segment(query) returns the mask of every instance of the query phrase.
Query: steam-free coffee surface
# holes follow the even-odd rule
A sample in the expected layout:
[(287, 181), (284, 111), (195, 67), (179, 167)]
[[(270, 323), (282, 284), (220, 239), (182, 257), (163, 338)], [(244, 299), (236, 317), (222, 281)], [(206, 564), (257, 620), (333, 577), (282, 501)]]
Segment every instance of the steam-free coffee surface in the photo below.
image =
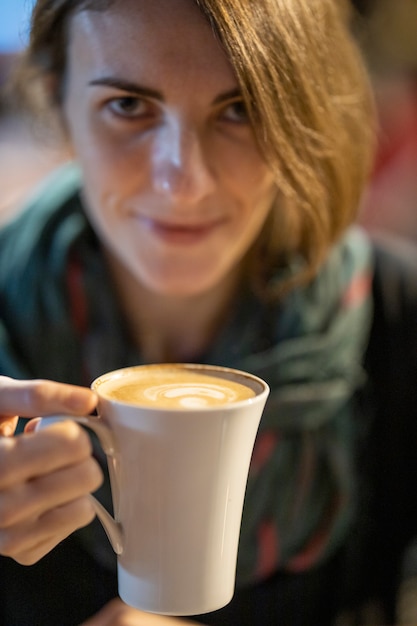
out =
[(99, 386), (100, 393), (108, 398), (132, 404), (169, 408), (181, 408), (190, 409), (223, 405), (238, 402), (255, 396), (255, 392), (249, 386), (230, 380), (187, 368), (163, 366), (151, 366), (138, 368), (119, 377), (103, 381)]

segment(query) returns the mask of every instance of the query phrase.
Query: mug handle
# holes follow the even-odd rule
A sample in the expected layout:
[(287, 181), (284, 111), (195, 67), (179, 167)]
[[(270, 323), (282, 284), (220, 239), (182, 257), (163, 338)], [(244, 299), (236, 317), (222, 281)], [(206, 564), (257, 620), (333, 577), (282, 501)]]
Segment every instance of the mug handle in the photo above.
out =
[[(108, 459), (115, 456), (115, 444), (112, 432), (100, 419), (100, 417), (92, 416), (80, 416), (57, 415), (42, 417), (36, 427), (36, 431), (44, 428), (54, 423), (71, 420), (89, 428), (97, 435), (102, 448)], [(91, 493), (89, 497), (97, 516), (103, 527), (114, 551), (118, 555), (122, 554), (123, 550), (123, 536), (121, 524), (114, 519), (103, 506)]]

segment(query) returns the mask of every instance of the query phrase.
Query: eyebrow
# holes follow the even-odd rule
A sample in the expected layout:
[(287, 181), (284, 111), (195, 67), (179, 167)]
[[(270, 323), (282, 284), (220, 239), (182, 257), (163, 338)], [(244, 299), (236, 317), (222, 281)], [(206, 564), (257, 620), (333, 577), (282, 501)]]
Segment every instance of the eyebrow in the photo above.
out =
[[(134, 94), (140, 97), (150, 98), (161, 101), (164, 101), (163, 93), (157, 90), (131, 82), (130, 81), (113, 77), (103, 77), (92, 80), (87, 84), (90, 86), (98, 86), (111, 87), (116, 89)], [(239, 88), (235, 88), (233, 89), (218, 95), (213, 102), (214, 105), (220, 104), (226, 101), (241, 97), (241, 93)]]

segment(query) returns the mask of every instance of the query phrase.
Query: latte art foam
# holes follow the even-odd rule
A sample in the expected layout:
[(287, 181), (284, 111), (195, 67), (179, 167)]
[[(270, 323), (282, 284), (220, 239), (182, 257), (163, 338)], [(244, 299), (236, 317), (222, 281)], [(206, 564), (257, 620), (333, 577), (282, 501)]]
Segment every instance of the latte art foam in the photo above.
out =
[(178, 386), (178, 384), (172, 383), (147, 388), (144, 392), (145, 397), (151, 401), (157, 403), (166, 401), (175, 402), (178, 406), (191, 408), (239, 401), (239, 395), (236, 390), (222, 386), (208, 383), (203, 386), (199, 383), (193, 384), (191, 383)]
[(195, 409), (207, 407), (224, 405), (241, 401), (255, 396), (254, 391), (248, 386), (234, 381), (205, 374), (190, 369), (158, 366), (150, 366), (137, 369), (118, 378), (111, 379), (100, 385), (100, 393), (113, 399), (132, 404), (183, 409)]

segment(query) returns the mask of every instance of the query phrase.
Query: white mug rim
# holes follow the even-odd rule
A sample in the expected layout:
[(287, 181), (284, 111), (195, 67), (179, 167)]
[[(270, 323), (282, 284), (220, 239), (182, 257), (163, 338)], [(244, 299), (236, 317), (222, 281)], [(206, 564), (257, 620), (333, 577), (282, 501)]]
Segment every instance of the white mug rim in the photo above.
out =
[[(102, 374), (95, 379), (91, 384), (91, 388), (101, 399), (114, 405), (143, 408), (150, 411), (161, 412), (161, 407), (138, 402), (133, 403), (111, 398), (103, 393), (101, 395), (98, 389), (101, 384), (111, 379), (122, 377), (127, 375), (131, 372), (139, 369), (165, 367), (179, 368), (206, 371), (218, 372), (235, 376), (243, 384), (250, 387), (255, 392), (255, 396), (220, 406), (203, 406), (196, 409), (185, 409), (181, 407), (170, 407), (167, 411), (175, 413), (190, 413), (194, 411), (207, 413), (211, 412), (226, 411), (235, 410), (237, 407), (246, 406), (260, 401), (271, 392), (268, 384), (261, 378), (249, 372), (231, 367), (209, 364), (192, 363), (182, 362), (176, 362), (174, 363), (155, 363), (135, 365), (116, 369)], [(255, 385), (259, 385), (259, 391), (255, 390)], [(252, 381), (252, 386), (247, 382), (243, 381)]]

